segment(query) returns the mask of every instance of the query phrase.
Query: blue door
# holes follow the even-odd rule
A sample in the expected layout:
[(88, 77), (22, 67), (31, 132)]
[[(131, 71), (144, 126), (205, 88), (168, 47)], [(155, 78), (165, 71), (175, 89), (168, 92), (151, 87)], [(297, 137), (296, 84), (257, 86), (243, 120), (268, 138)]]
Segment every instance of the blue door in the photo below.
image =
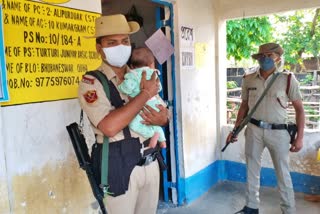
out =
[[(160, 70), (161, 74), (160, 76), (163, 87), (161, 94), (160, 94), (167, 103), (171, 112), (172, 118), (169, 127), (166, 128), (167, 142), (167, 149), (163, 149), (162, 153), (169, 168), (168, 170), (163, 172), (162, 176), (163, 192), (164, 201), (168, 202), (170, 197), (173, 203), (181, 205), (183, 201), (182, 202), (181, 192), (182, 188), (179, 188), (180, 184), (179, 156), (178, 149), (177, 120), (176, 106), (175, 67), (175, 58), (174, 53), (170, 59), (161, 65), (158, 64), (157, 67)], [(161, 28), (162, 31), (167, 37), (171, 42), (174, 47), (174, 39), (173, 16), (173, 7), (171, 3), (159, 0), (150, 0), (153, 2), (159, 4), (156, 10), (156, 27), (157, 29)]]

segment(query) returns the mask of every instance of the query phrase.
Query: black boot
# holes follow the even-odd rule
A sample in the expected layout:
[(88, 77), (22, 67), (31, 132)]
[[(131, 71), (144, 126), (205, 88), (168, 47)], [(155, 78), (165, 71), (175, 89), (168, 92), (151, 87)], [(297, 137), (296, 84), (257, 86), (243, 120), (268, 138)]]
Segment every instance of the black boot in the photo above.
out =
[(235, 213), (236, 214), (259, 214), (259, 209), (256, 209), (250, 208), (246, 206), (243, 208), (243, 209)]

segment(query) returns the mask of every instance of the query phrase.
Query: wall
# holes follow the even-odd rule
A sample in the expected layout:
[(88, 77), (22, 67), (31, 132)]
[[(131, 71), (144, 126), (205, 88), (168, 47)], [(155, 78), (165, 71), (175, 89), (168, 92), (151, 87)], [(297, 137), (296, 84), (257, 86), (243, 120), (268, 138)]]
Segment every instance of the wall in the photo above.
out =
[(79, 115), (80, 111), (77, 99), (66, 101), (49, 102), (36, 104), (22, 105), (11, 107), (3, 107), (1, 112), (5, 127), (2, 134), (2, 139), (4, 150), (7, 175), (9, 195), (10, 210), (19, 213), (36, 213), (41, 210), (44, 213), (53, 212), (68, 213), (72, 212), (79, 213), (83, 210), (91, 210), (90, 203), (95, 201), (91, 194), (91, 190), (84, 171), (80, 170), (68, 135), (65, 126), (75, 121), (79, 121)]
[[(72, 122), (79, 121), (79, 115), (80, 111), (78, 101), (75, 99), (59, 101), (0, 107), (0, 213), (92, 213), (97, 212), (98, 205), (92, 195), (88, 180), (84, 171), (80, 169), (65, 127)], [(89, 9), (95, 12), (101, 12), (101, 6), (99, 0), (92, 1), (88, 8), (86, 1), (78, 1), (75, 5), (75, 0), (68, 1), (68, 6), (75, 6), (81, 9)], [(92, 144), (93, 135), (88, 132), (90, 141)]]
[(185, 176), (188, 177), (211, 163), (217, 158), (214, 153), (216, 145), (212, 143), (217, 136), (217, 132), (212, 131), (216, 129), (216, 114), (215, 97), (216, 89), (215, 84), (211, 83), (215, 81), (215, 62), (214, 58), (215, 34), (213, 22), (214, 22), (214, 13), (212, 5), (212, 1), (201, 1), (197, 2), (197, 11), (202, 11), (199, 13), (194, 11), (194, 0), (179, 2), (178, 9), (178, 25), (175, 29), (178, 30), (180, 26), (192, 27), (195, 32), (195, 43), (205, 43), (207, 46), (206, 56), (204, 58), (205, 62), (202, 67), (191, 69), (184, 69), (180, 67), (181, 101), (182, 129), (182, 135), (185, 171)]
[[(218, 86), (217, 73), (218, 65), (217, 50), (219, 33), (217, 31), (218, 22), (216, 10), (218, 6), (212, 1), (196, 1), (197, 7), (195, 11), (195, 1), (191, 0), (186, 0), (182, 1), (178, 1), (175, 8), (175, 20), (177, 20), (175, 27), (176, 36), (180, 38), (180, 28), (182, 26), (193, 28), (195, 41), (195, 56), (196, 66), (191, 69), (186, 69), (181, 66), (181, 58), (180, 53), (184, 47), (180, 39), (176, 42), (176, 66), (177, 86), (176, 91), (178, 104), (177, 108), (179, 128), (179, 150), (183, 152), (180, 155), (180, 173), (181, 179), (179, 187), (180, 197), (180, 202), (183, 201), (189, 203), (199, 197), (209, 189), (217, 181), (212, 176), (211, 172), (216, 173), (216, 168), (211, 169), (210, 165), (217, 160), (220, 156), (218, 140), (219, 134), (219, 127), (217, 126), (218, 112), (217, 100)], [(197, 49), (200, 46), (202, 50)]]

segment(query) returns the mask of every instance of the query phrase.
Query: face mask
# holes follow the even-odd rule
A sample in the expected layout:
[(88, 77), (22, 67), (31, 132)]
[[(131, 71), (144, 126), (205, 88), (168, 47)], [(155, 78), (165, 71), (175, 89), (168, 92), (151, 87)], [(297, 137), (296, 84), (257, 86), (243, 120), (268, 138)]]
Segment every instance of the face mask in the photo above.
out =
[(122, 45), (118, 45), (113, 47), (103, 48), (103, 51), (106, 57), (106, 59), (105, 59), (111, 66), (118, 67), (123, 67), (127, 62), (128, 61), (131, 54), (131, 46)]
[(274, 60), (270, 57), (262, 57), (258, 60), (261, 70), (263, 71), (267, 71), (275, 67), (275, 65)]

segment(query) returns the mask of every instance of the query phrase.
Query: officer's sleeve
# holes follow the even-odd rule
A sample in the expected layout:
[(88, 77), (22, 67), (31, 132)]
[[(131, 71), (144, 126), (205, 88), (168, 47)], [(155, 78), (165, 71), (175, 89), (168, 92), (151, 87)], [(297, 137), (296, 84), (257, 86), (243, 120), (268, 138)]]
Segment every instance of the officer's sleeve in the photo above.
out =
[(247, 84), (247, 80), (244, 75), (242, 81), (241, 86), (242, 88), (241, 93), (241, 97), (243, 101), (249, 100), (248, 99), (248, 95)]
[(290, 101), (302, 100), (302, 96), (300, 90), (299, 83), (294, 74), (292, 74), (291, 77), (290, 86), (288, 94), (288, 97)]
[(87, 115), (92, 124), (96, 127), (103, 118), (109, 113), (112, 108), (110, 101), (107, 98), (102, 85), (95, 77), (89, 75), (85, 75), (79, 85), (78, 92), (78, 96), (81, 107)]

